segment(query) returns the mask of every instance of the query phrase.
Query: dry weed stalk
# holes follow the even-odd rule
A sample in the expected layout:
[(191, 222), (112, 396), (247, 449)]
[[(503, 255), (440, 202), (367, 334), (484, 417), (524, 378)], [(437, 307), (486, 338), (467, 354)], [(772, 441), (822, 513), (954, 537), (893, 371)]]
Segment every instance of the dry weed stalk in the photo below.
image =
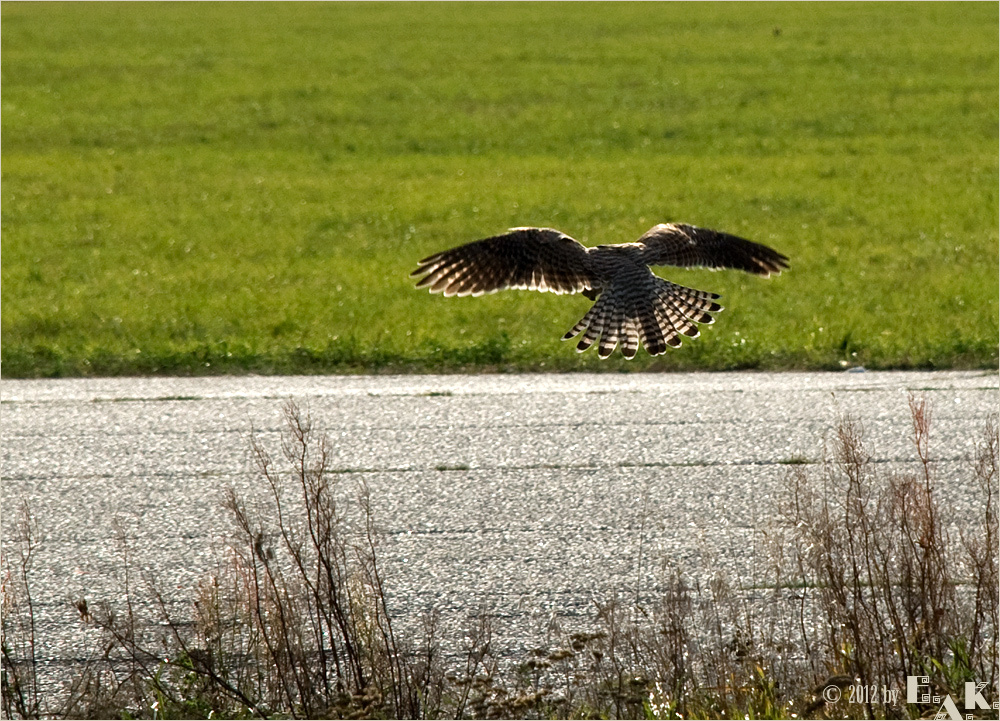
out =
[[(229, 587), (223, 596), (211, 588), (203, 597), (204, 614), (200, 634), (206, 641), (219, 637), (227, 605), (237, 623), (229, 626), (229, 647), (234, 643), (252, 662), (253, 674), (243, 667), (237, 683), (249, 686), (248, 696), (267, 700), (268, 707), (283, 708), (300, 717), (367, 715), (417, 716), (426, 713), (425, 703), (436, 696), (425, 687), (436, 671), (437, 652), (433, 645), (418, 651), (399, 642), (387, 605), (387, 591), (377, 555), (379, 536), (374, 520), (369, 489), (363, 483), (358, 489), (353, 515), (338, 506), (327, 438), (315, 432), (310, 418), (291, 403), (284, 408), (286, 432), (282, 440), (282, 454), (291, 473), (284, 475), (255, 433), (251, 437), (252, 460), (259, 475), (265, 482), (266, 496), (252, 511), (231, 487), (227, 490), (224, 504), (236, 524)], [(424, 640), (434, 643), (432, 630)]]
[[(907, 676), (929, 675), (942, 693), (962, 694), (962, 681), (986, 681), (996, 689), (996, 568), (996, 423), (990, 420), (975, 472), (985, 501), (985, 514), (976, 533), (963, 535), (971, 573), (962, 578), (962, 563), (947, 531), (948, 521), (936, 481), (930, 449), (930, 414), (924, 401), (911, 396), (909, 404), (918, 471), (881, 477), (864, 442), (864, 429), (858, 421), (845, 417), (839, 425), (832, 458), (823, 463), (822, 485), (817, 485), (802, 466), (791, 472), (789, 500), (784, 511), (792, 522), (799, 551), (797, 564), (803, 587), (818, 591), (824, 623), (822, 637), (813, 641), (803, 625), (803, 643), (826, 660), (826, 673), (833, 677), (846, 676), (859, 685), (897, 690), (899, 699), (905, 699)], [(878, 700), (865, 699), (864, 710), (868, 718), (892, 716), (903, 712), (880, 695)], [(965, 597), (974, 596), (974, 613), (965, 612)]]
[(36, 616), (31, 590), (30, 577), (34, 559), (41, 541), (38, 525), (25, 500), (21, 502), (14, 524), (14, 536), (11, 545), (17, 554), (12, 564), (6, 550), (0, 555), (0, 619), (0, 650), (2, 658), (2, 709), (6, 718), (33, 718), (39, 715), (41, 707), (38, 683)]
[[(154, 578), (143, 576), (146, 598), (139, 598), (127, 532), (117, 524), (124, 603), (77, 601), (80, 618), (97, 633), (87, 661), (58, 708), (45, 708), (39, 691), (30, 574), (40, 535), (28, 508), (23, 505), (12, 556), (3, 555), (3, 709), (5, 717), (104, 717), (126, 713), (135, 717), (398, 717), (519, 718), (595, 716), (621, 718), (856, 716), (859, 708), (824, 702), (823, 686), (884, 686), (904, 693), (906, 676), (929, 675), (938, 691), (960, 697), (965, 681), (986, 681), (995, 695), (998, 681), (997, 420), (991, 419), (976, 453), (973, 473), (983, 507), (974, 526), (950, 533), (930, 450), (930, 415), (923, 400), (910, 399), (916, 471), (885, 477), (871, 458), (861, 424), (847, 417), (839, 424), (830, 455), (817, 469), (794, 465), (778, 517), (754, 530), (753, 568), (747, 578), (735, 579), (716, 562), (692, 581), (672, 565), (658, 588), (596, 603), (592, 630), (567, 634), (550, 622), (547, 645), (509, 669), (494, 646), (494, 617), (483, 608), (473, 617), (453, 672), (443, 669), (436, 613), (426, 614), (419, 639), (402, 638), (393, 623), (369, 488), (361, 483), (353, 495), (337, 491), (328, 441), (293, 403), (286, 406), (280, 460), (273, 458), (255, 433), (250, 438), (251, 458), (264, 492), (250, 501), (229, 487), (223, 503), (234, 525), (225, 559), (197, 588), (192, 623), (173, 618)], [(860, 712), (868, 718), (917, 716), (934, 709), (893, 705), (881, 697), (869, 699)], [(154, 623), (142, 617), (142, 608), (153, 608)]]

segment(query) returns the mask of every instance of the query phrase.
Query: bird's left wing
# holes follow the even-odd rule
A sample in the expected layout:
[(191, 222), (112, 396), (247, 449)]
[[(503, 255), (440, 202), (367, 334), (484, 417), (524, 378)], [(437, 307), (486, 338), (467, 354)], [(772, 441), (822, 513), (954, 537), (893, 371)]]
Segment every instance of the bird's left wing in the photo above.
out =
[(575, 293), (600, 286), (594, 276), (587, 248), (560, 231), (544, 228), (515, 228), (504, 234), (476, 241), (423, 258), (410, 276), (424, 276), (416, 284), (417, 288), (429, 286), (431, 292), (442, 292), (446, 296), (476, 296), (509, 288), (537, 290), (558, 293)]
[(779, 273), (788, 266), (788, 257), (764, 245), (721, 232), (683, 224), (658, 224), (645, 233), (637, 242), (644, 246), (642, 258), (647, 265), (667, 265), (683, 267), (699, 266), (714, 269), (736, 269), (763, 276)]

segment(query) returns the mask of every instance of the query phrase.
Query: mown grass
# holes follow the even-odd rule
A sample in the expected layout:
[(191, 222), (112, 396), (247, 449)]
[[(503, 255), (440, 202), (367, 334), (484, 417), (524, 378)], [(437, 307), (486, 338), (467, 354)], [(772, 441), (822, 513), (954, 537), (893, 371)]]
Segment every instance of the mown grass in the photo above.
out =
[[(2, 372), (6, 377), (143, 373), (420, 371), (446, 369), (620, 369), (912, 367), (995, 367), (998, 361), (997, 75), (998, 11), (995, 4), (727, 4), (363, 5), (339, 4), (7, 4), (3, 5)], [(630, 241), (656, 222), (671, 220), (728, 230), (772, 245), (791, 257), (792, 271), (768, 282), (727, 272), (670, 271), (674, 281), (722, 293), (727, 309), (701, 337), (664, 357), (599, 362), (595, 354), (578, 355), (558, 338), (587, 310), (586, 298), (511, 292), (485, 298), (445, 299), (414, 290), (406, 274), (430, 252), (519, 225), (553, 225), (589, 244)]]

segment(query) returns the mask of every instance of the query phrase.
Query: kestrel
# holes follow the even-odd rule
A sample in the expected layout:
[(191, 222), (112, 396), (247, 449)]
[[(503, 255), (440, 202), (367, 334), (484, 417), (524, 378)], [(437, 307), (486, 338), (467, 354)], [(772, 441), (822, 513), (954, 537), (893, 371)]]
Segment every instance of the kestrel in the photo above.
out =
[(719, 295), (678, 285), (654, 275), (649, 266), (662, 265), (716, 269), (731, 268), (766, 277), (788, 267), (787, 257), (764, 245), (718, 231), (681, 224), (657, 224), (633, 243), (586, 247), (557, 229), (532, 227), (514, 228), (504, 234), (479, 240), (424, 258), (411, 276), (423, 276), (416, 285), (449, 296), (476, 296), (505, 289), (525, 289), (562, 294), (581, 292), (596, 303), (563, 337), (564, 341), (583, 333), (576, 350), (585, 351), (598, 341), (598, 356), (608, 358), (618, 344), (625, 359), (634, 358), (640, 341), (651, 356), (664, 354), (668, 346), (679, 347), (681, 335), (693, 338), (699, 336), (698, 325), (715, 322), (711, 314), (724, 309), (715, 301)]

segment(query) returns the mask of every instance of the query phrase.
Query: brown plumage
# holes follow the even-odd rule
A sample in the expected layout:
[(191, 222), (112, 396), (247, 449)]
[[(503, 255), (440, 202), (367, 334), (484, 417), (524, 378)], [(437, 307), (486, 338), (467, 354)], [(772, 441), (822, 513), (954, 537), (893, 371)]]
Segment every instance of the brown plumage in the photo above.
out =
[(652, 356), (681, 345), (679, 336), (698, 337), (697, 323), (713, 323), (712, 313), (723, 310), (715, 301), (719, 295), (676, 285), (653, 274), (649, 266), (656, 265), (737, 269), (766, 277), (788, 267), (787, 258), (769, 247), (732, 235), (683, 224), (657, 224), (633, 243), (586, 247), (559, 231), (547, 228), (514, 228), (504, 234), (469, 243), (422, 259), (411, 276), (423, 276), (416, 285), (449, 296), (480, 295), (510, 288), (559, 293), (581, 293), (596, 301), (584, 317), (565, 334), (564, 340), (582, 334), (576, 348), (582, 352), (598, 342), (598, 356), (608, 358), (618, 344), (625, 358), (633, 358), (640, 342)]

